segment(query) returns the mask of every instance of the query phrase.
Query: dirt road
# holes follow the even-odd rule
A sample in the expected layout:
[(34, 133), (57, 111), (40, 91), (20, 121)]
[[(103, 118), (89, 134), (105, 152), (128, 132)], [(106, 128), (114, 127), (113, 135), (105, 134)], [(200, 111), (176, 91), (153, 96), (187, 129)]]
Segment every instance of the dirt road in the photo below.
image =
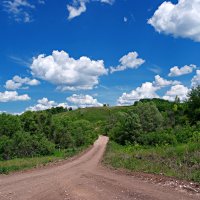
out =
[(132, 200), (136, 199), (141, 200), (185, 200), (200, 199), (199, 194), (191, 194), (166, 186), (151, 183), (133, 176), (130, 176), (113, 172), (102, 167), (99, 164), (103, 155), (108, 139), (107, 137), (101, 136), (95, 143), (93, 147), (86, 153), (80, 157), (69, 162), (65, 162), (61, 165), (46, 167), (47, 168), (36, 169), (20, 173), (16, 173), (8, 176), (0, 175), (0, 200), (112, 200), (116, 199), (121, 200)]

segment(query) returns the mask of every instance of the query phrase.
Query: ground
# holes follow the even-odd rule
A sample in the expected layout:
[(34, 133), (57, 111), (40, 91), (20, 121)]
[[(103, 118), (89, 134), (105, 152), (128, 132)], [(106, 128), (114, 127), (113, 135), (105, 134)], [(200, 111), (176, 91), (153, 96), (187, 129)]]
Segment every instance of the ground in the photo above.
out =
[(49, 166), (43, 168), (30, 170), (22, 172), (15, 173), (8, 175), (0, 175), (0, 199), (3, 200), (91, 200), (112, 200), (116, 199), (123, 200), (127, 200), (131, 199), (142, 200), (196, 200), (200, 199), (200, 195), (198, 186), (195, 188), (191, 185), (191, 192), (189, 186), (186, 191), (183, 186), (171, 184), (171, 182), (156, 181), (152, 181), (153, 178), (145, 178), (142, 176), (136, 176), (121, 172), (105, 168), (100, 163), (105, 150), (108, 138), (104, 136), (100, 136), (99, 138), (89, 150), (80, 156), (71, 160), (65, 161), (55, 165)]

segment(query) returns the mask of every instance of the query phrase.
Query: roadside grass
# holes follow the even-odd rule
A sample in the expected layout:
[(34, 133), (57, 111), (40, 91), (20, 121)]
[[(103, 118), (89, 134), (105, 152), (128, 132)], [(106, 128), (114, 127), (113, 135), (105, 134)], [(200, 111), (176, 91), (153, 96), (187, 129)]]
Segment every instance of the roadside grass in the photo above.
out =
[(121, 168), (131, 170), (137, 172), (143, 172), (148, 173), (161, 174), (167, 176), (176, 177), (182, 179), (194, 181), (200, 183), (200, 143), (194, 143), (182, 144), (175, 146), (168, 146), (146, 147), (137, 145), (133, 146), (129, 145), (125, 146), (122, 146), (111, 141), (110, 141), (107, 147), (103, 162), (106, 165), (110, 165), (115, 168)]
[(79, 153), (87, 148), (89, 146), (87, 146), (83, 147), (74, 149), (69, 149), (58, 151), (60, 150), (56, 150), (53, 155), (48, 156), (44, 156), (28, 158), (18, 158), (10, 160), (4, 161), (0, 161), (0, 174), (7, 174), (11, 172), (23, 170), (32, 168), (46, 165), (47, 164), (52, 162), (56, 162), (60, 160), (66, 159), (78, 154)]

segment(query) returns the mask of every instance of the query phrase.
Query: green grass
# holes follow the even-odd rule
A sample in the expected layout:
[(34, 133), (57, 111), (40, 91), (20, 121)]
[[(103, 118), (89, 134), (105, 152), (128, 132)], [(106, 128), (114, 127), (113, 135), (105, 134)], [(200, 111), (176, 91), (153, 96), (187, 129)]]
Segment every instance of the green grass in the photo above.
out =
[(61, 113), (57, 115), (64, 115), (70, 117), (71, 119), (78, 120), (82, 119), (87, 120), (91, 122), (106, 121), (110, 115), (114, 115), (119, 112), (122, 111), (126, 112), (126, 111), (132, 107), (128, 106), (123, 106), (117, 107), (118, 106), (114, 107), (100, 107), (94, 108), (96, 107), (90, 108), (83, 108), (71, 111), (65, 112), (67, 113)]
[(69, 149), (58, 151), (58, 150), (54, 152), (54, 154), (50, 156), (45, 156), (29, 158), (18, 158), (10, 160), (4, 161), (0, 161), (0, 174), (7, 174), (11, 172), (16, 171), (28, 169), (44, 165), (51, 162), (56, 162), (56, 161), (69, 158), (79, 153), (88, 147), (80, 147), (82, 148), (73, 149)]
[(175, 146), (152, 147), (132, 146), (122, 146), (117, 144), (113, 142), (109, 142), (104, 159), (104, 164), (109, 165), (115, 168), (121, 168), (130, 170), (138, 172), (161, 174), (168, 176), (176, 177), (182, 179), (195, 181), (200, 183), (200, 147), (199, 143), (182, 144)]

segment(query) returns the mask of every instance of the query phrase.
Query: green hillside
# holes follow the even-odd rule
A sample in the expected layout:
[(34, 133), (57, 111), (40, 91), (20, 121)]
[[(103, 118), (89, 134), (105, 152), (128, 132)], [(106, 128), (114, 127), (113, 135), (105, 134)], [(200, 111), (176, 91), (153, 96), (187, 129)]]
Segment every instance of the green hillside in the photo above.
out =
[(87, 120), (91, 122), (105, 121), (108, 120), (109, 116), (114, 115), (119, 112), (126, 112), (132, 107), (128, 106), (118, 106), (114, 107), (101, 107), (83, 108), (79, 108), (79, 109), (57, 114), (57, 116), (60, 115), (66, 116), (74, 120)]

